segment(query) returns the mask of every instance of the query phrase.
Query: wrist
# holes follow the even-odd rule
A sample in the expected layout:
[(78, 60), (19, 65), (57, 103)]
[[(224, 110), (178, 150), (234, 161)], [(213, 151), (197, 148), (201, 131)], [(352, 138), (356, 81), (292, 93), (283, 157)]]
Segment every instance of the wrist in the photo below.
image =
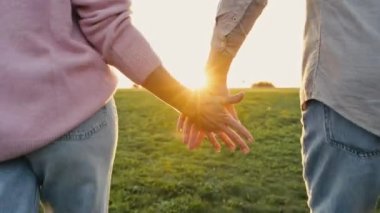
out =
[(187, 116), (191, 116), (194, 114), (195, 110), (197, 97), (196, 92), (192, 91), (188, 89), (185, 89), (181, 92), (177, 93), (178, 98), (173, 98), (176, 100), (174, 106), (178, 111), (186, 115)]
[(187, 113), (191, 112), (189, 105), (194, 105), (191, 102), (193, 95), (192, 91), (187, 88), (181, 84), (168, 73), (164, 67), (160, 66), (149, 75), (145, 80), (142, 85), (145, 88), (155, 95), (157, 97), (171, 106), (175, 109), (181, 112), (186, 112)]
[(207, 84), (206, 89), (209, 94), (214, 95), (221, 96), (225, 96), (229, 94), (229, 91), (227, 86), (226, 83), (217, 83), (211, 82)]

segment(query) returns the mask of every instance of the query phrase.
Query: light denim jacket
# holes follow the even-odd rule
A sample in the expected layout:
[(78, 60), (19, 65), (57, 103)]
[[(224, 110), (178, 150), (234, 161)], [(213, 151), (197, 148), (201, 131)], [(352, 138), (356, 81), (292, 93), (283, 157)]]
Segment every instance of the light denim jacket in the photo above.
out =
[[(300, 92), (301, 104), (311, 99), (318, 100), (331, 107), (340, 114), (368, 131), (380, 136), (380, 4), (380, 0), (307, 0), (307, 18), (304, 37), (304, 51), (301, 88)], [(220, 0), (212, 42), (212, 48), (232, 55), (236, 54), (248, 33), (266, 5), (267, 0)]]

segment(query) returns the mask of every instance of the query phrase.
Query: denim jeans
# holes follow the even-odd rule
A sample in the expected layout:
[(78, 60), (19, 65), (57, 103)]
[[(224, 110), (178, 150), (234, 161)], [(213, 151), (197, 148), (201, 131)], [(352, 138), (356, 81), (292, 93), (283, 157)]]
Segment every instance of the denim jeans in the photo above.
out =
[(306, 184), (308, 196), (308, 204), (312, 212), (321, 213), (364, 213), (374, 211), (380, 190), (380, 137), (371, 133), (349, 121), (327, 106), (320, 102), (314, 100), (307, 103), (307, 109), (303, 111), (302, 160), (304, 169), (303, 173)]
[(117, 116), (116, 109), (113, 99), (91, 117), (73, 130), (58, 139), (47, 146), (28, 155), (12, 160), (0, 163), (0, 213), (38, 213), (40, 200), (46, 212), (63, 213), (99, 213), (108, 212), (108, 204), (111, 174), (117, 141)]

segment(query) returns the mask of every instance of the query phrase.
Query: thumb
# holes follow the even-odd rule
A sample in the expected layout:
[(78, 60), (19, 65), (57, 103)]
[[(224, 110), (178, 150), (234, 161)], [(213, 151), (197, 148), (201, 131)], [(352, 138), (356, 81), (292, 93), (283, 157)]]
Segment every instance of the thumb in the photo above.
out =
[(244, 93), (243, 92), (239, 92), (239, 93), (234, 95), (230, 95), (224, 98), (223, 103), (224, 104), (236, 104), (242, 101), (244, 97)]

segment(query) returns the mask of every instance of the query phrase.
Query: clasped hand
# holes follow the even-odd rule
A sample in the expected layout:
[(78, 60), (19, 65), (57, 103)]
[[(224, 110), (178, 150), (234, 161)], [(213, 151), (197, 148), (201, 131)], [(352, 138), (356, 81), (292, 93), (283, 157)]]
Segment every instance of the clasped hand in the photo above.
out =
[(185, 111), (179, 117), (177, 125), (177, 130), (183, 134), (183, 141), (191, 151), (199, 146), (206, 137), (213, 146), (215, 150), (219, 152), (221, 148), (217, 138), (224, 142), (227, 147), (232, 151), (235, 151), (237, 144), (243, 153), (247, 154), (251, 150), (247, 144), (253, 142), (253, 137), (250, 133), (241, 123), (236, 115), (235, 109), (233, 105), (242, 101), (244, 94), (240, 93), (236, 95), (227, 95), (229, 94), (221, 95), (215, 95), (203, 89), (203, 91), (194, 92), (192, 99), (188, 102), (194, 103), (189, 105)]

